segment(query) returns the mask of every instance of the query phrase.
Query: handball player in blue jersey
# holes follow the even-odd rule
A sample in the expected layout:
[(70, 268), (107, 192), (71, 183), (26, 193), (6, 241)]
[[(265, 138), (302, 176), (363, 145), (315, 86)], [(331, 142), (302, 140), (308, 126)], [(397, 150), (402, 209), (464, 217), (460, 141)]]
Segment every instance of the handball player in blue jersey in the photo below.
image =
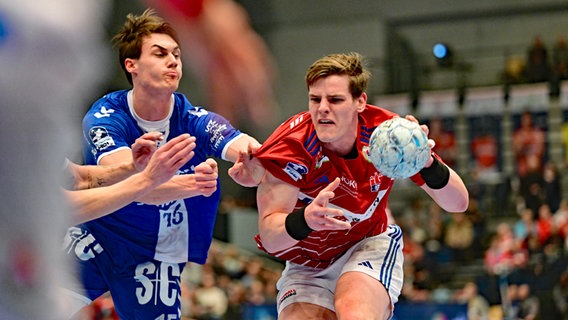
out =
[(240, 154), (260, 145), (255, 139), (234, 128), (224, 117), (191, 104), (184, 94), (176, 92), (182, 75), (181, 49), (176, 31), (151, 9), (138, 16), (129, 15), (122, 28), (113, 39), (119, 51), (120, 64), (133, 88), (109, 93), (94, 103), (83, 119), (83, 154), (87, 164), (108, 165), (132, 161), (130, 147), (138, 137), (147, 132), (161, 132), (164, 137), (162, 143), (187, 132), (197, 140), (194, 155), (179, 171), (177, 175), (140, 199), (111, 214), (69, 229), (66, 240), (66, 252), (78, 260), (79, 265), (78, 276), (82, 283), (82, 288), (67, 288), (77, 302), (77, 310), (110, 290), (120, 319), (180, 319), (180, 276), (187, 261), (204, 264), (212, 238), (213, 228), (220, 196), (216, 158), (235, 162)]

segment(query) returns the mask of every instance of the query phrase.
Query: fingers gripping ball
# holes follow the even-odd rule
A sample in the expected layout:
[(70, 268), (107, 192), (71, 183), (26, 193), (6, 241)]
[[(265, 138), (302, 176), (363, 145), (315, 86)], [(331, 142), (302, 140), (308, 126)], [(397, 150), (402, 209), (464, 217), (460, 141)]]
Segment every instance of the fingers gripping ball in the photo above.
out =
[(364, 153), (379, 172), (393, 179), (402, 179), (407, 178), (419, 172), (425, 165), (429, 159), (431, 152), (425, 132), (420, 128), (419, 124), (406, 119), (397, 117), (388, 120), (380, 124), (372, 133), (369, 144)]

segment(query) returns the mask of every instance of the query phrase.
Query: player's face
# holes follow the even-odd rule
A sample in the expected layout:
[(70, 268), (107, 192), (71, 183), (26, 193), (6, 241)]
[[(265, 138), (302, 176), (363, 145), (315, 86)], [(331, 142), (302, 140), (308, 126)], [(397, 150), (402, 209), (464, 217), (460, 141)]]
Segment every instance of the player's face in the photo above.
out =
[(364, 110), (366, 103), (366, 95), (364, 92), (361, 97), (354, 99), (351, 94), (348, 87), (349, 83), (349, 78), (345, 75), (333, 75), (317, 80), (309, 89), (309, 109), (319, 140), (323, 142), (326, 148), (340, 155), (348, 154), (352, 149), (356, 140), (358, 129), (358, 114)]
[(130, 65), (134, 85), (151, 91), (156, 90), (164, 90), (173, 92), (178, 88), (182, 73), (181, 51), (178, 44), (169, 35), (154, 33), (144, 39), (142, 45), (141, 54), (139, 59), (131, 59), (129, 64), (127, 60), (127, 69)]

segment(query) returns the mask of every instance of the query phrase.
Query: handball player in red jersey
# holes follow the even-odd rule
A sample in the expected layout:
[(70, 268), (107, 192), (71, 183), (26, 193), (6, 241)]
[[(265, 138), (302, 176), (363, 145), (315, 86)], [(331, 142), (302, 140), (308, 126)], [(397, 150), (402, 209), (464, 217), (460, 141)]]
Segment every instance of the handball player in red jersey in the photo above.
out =
[[(230, 171), (232, 178), (244, 185), (253, 185), (258, 182), (257, 197), (259, 213), (259, 233), (256, 238), (259, 247), (274, 256), (286, 260), (286, 267), (277, 285), (279, 319), (387, 319), (391, 317), (403, 284), (402, 230), (395, 224), (389, 224), (387, 217), (387, 202), (394, 180), (383, 175), (367, 160), (362, 151), (373, 131), (382, 122), (398, 115), (388, 110), (367, 104), (366, 86), (370, 75), (363, 65), (362, 56), (356, 53), (330, 55), (317, 60), (309, 69), (306, 76), (309, 99), (309, 110), (295, 115), (278, 127), (259, 150), (254, 150), (252, 159), (243, 155)], [(439, 205), (448, 212), (463, 212), (468, 207), (468, 192), (461, 178), (433, 152), (424, 169), (409, 178), (421, 188)], [(406, 116), (410, 120), (418, 122), (413, 116)], [(429, 128), (422, 126), (427, 134)]]

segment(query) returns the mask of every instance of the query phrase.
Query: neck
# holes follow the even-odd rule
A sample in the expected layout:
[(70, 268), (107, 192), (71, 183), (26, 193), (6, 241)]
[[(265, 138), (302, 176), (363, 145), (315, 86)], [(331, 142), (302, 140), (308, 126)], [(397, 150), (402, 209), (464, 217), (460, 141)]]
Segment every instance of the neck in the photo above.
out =
[(172, 96), (172, 93), (163, 94), (151, 94), (143, 90), (139, 90), (133, 89), (132, 95), (132, 99), (133, 105), (135, 111), (138, 116), (145, 120), (152, 121), (156, 121), (164, 119), (168, 115), (170, 108)]

